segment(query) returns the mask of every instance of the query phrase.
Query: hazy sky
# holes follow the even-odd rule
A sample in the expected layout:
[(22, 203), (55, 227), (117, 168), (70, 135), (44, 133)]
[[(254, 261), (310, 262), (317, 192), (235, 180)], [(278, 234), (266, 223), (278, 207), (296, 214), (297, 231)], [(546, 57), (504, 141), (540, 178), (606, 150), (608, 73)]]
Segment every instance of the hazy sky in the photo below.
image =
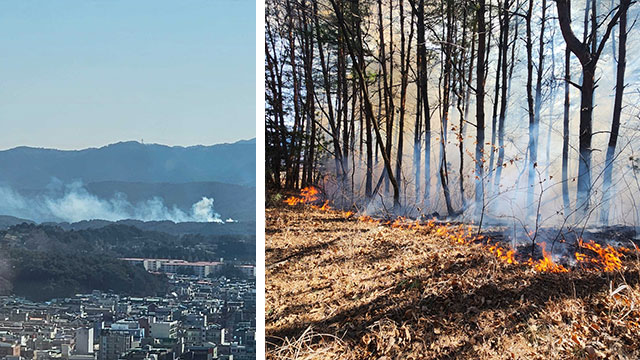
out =
[(99, 146), (123, 140), (141, 140), (173, 145), (211, 144), (255, 137), (255, 0), (172, 0), (132, 1), (118, 0), (32, 1), (0, 1), (0, 150), (22, 145), (71, 149)]

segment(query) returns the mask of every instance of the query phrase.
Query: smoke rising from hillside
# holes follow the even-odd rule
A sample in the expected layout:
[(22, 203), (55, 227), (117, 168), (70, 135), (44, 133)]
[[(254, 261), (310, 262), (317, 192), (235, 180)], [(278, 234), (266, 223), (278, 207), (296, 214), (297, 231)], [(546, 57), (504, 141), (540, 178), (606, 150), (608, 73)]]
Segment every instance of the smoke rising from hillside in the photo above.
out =
[(88, 192), (81, 183), (76, 182), (61, 187), (57, 190), (50, 190), (46, 195), (26, 196), (7, 186), (0, 186), (0, 214), (9, 215), (32, 220), (37, 222), (58, 221), (75, 222), (85, 220), (99, 219), (113, 221), (132, 219), (144, 221), (159, 221), (168, 220), (176, 222), (214, 222), (223, 223), (219, 214), (214, 211), (212, 198), (203, 197), (200, 201), (194, 203), (189, 211), (185, 211), (175, 206), (170, 207), (165, 204), (162, 198), (156, 197), (132, 204), (123, 193), (117, 193), (110, 199), (100, 198)]

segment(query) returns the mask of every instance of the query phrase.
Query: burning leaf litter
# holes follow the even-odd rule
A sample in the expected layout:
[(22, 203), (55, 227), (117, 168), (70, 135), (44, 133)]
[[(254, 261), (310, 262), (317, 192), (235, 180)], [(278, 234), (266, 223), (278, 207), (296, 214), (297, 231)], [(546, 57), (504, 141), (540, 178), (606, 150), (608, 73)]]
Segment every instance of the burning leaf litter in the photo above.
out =
[(306, 187), (301, 190), (301, 196), (291, 196), (283, 201), (292, 207), (298, 204), (306, 204), (311, 203), (318, 200), (318, 196), (319, 192), (315, 187)]
[[(536, 267), (499, 242), (488, 239), (475, 240), (474, 227), (456, 224), (443, 224), (433, 220), (421, 223), (408, 219), (381, 220), (336, 210), (320, 210), (325, 201), (316, 199), (316, 209), (302, 206), (267, 209), (266, 265), (266, 311), (267, 357), (297, 359), (330, 358), (350, 359), (387, 358), (518, 358), (522, 359), (581, 358), (592, 356), (603, 358), (640, 358), (640, 290), (638, 286), (640, 262), (633, 262), (627, 250), (619, 249), (620, 269), (615, 271), (606, 270), (606, 262), (578, 261), (573, 271), (553, 273), (533, 271)], [(605, 247), (585, 242), (575, 251), (595, 261), (614, 253)], [(322, 336), (309, 336), (310, 329)]]
[[(392, 220), (379, 220), (366, 215), (362, 215), (357, 218), (357, 221), (388, 226), (392, 228), (413, 229), (420, 231), (431, 232), (438, 236), (460, 244), (471, 244), (485, 241), (485, 236), (476, 234), (472, 225), (452, 225), (448, 223), (439, 223), (434, 218), (425, 223), (400, 216)], [(578, 245), (579, 251), (575, 251), (575, 261), (580, 268), (585, 270), (611, 272), (621, 269), (623, 252), (634, 252), (626, 248), (617, 249), (610, 245), (604, 247), (592, 241), (586, 242), (579, 238)], [(490, 238), (483, 243), (484, 250), (492, 254), (504, 263), (516, 265), (522, 263), (528, 265), (538, 272), (568, 272), (569, 270), (564, 266), (555, 262), (550, 253), (546, 251), (546, 246), (544, 242), (540, 243), (542, 258), (535, 260), (530, 257), (526, 261), (519, 262), (516, 258), (518, 254), (515, 250), (504, 247), (497, 243), (492, 243)], [(353, 216), (355, 212), (338, 210), (331, 207), (328, 200), (324, 200), (321, 206), (314, 204), (320, 200), (320, 191), (313, 186), (303, 188), (300, 195), (287, 198), (284, 202), (290, 206), (295, 206), (301, 204), (310, 204), (312, 208), (322, 211), (331, 211), (349, 218)], [(533, 236), (533, 232), (529, 232), (529, 237)]]
[[(624, 248), (619, 251), (610, 245), (604, 248), (599, 244), (592, 241), (586, 243), (580, 238), (578, 244), (582, 252), (576, 252), (575, 255), (577, 261), (582, 264), (606, 271), (613, 271), (621, 268), (621, 259), (624, 255), (620, 252), (628, 249)], [(589, 251), (598, 255), (597, 257), (590, 257), (584, 253)]]
[(534, 269), (539, 272), (568, 272), (569, 270), (563, 266), (555, 263), (552, 259), (551, 254), (548, 253), (545, 248), (545, 243), (541, 243), (541, 247), (543, 258), (537, 261), (530, 259), (527, 262), (527, 264), (533, 266)]

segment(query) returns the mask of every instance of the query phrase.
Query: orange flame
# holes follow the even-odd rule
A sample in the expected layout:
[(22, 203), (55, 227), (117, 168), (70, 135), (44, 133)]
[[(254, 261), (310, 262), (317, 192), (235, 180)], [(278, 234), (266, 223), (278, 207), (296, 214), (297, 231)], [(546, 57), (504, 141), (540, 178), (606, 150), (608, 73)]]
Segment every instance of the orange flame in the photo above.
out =
[(541, 272), (553, 272), (557, 273), (564, 272), (568, 272), (568, 269), (561, 265), (554, 262), (550, 254), (546, 252), (545, 243), (541, 243), (541, 247), (543, 255), (543, 259), (537, 260), (539, 261), (534, 261), (530, 258), (527, 262), (527, 264), (531, 265), (536, 271)]
[(311, 186), (310, 187), (306, 187), (301, 190), (301, 195), (304, 200), (305, 204), (306, 203), (312, 202), (318, 200), (317, 196), (319, 192), (315, 187)]
[(480, 240), (482, 238), (473, 235), (473, 227), (471, 226), (465, 228), (464, 225), (452, 226), (449, 223), (437, 225), (432, 225), (433, 223), (431, 220), (428, 224), (428, 228), (432, 226), (436, 235), (446, 238), (457, 243), (465, 244), (472, 242), (476, 240)]
[(326, 200), (323, 204), (322, 206), (318, 206), (312, 205), (313, 210), (314, 209), (318, 209), (322, 211), (327, 211), (331, 210), (331, 206), (327, 205), (329, 204), (329, 200)]
[(489, 241), (487, 244), (489, 252), (493, 254), (500, 260), (508, 264), (519, 264), (515, 258), (515, 251), (511, 249), (507, 250), (500, 246), (496, 244), (489, 246)]
[[(433, 219), (422, 225), (417, 221), (410, 221), (403, 217), (399, 217), (392, 221), (387, 221), (383, 223), (393, 228), (422, 229), (432, 232), (437, 236), (462, 244), (468, 244), (482, 240), (484, 236), (474, 234), (474, 227), (461, 225), (453, 226), (449, 223), (441, 224), (437, 224)], [(592, 264), (605, 271), (612, 271), (621, 268), (621, 258), (624, 248), (617, 250), (611, 246), (604, 248), (594, 242), (584, 243), (580, 240), (580, 247), (587, 249), (595, 253), (598, 257), (590, 257), (582, 253), (576, 252), (576, 258), (578, 262)], [(525, 264), (532, 266), (536, 272), (553, 272), (557, 273), (570, 271), (565, 267), (553, 261), (551, 254), (546, 251), (545, 247), (545, 243), (541, 243), (543, 258), (536, 261), (530, 258)], [(492, 244), (489, 239), (484, 247), (501, 261), (507, 264), (519, 264), (516, 258), (516, 251), (501, 246), (496, 243)], [(381, 222), (368, 216), (360, 216), (357, 220), (366, 222), (379, 223)]]
[[(449, 223), (437, 224), (435, 218), (421, 224), (419, 220), (410, 220), (401, 216), (392, 221), (382, 221), (363, 214), (357, 218), (358, 221), (385, 225), (395, 228), (425, 230), (436, 235), (460, 244), (468, 244), (482, 240), (484, 236), (474, 234), (474, 227), (461, 225), (453, 226)], [(579, 239), (578, 247), (585, 251), (575, 253), (576, 261), (591, 270), (595, 269), (607, 272), (618, 270), (622, 267), (621, 257), (626, 253), (630, 253), (635, 251), (622, 247), (617, 249), (610, 245), (604, 248), (599, 244), (592, 241), (586, 243)], [(568, 272), (569, 270), (563, 266), (554, 262), (550, 254), (546, 251), (544, 242), (541, 245), (543, 258), (536, 261), (530, 258), (524, 264), (531, 266), (538, 272)], [(516, 253), (514, 249), (507, 249), (497, 244), (492, 244), (488, 240), (484, 248), (500, 260), (508, 264), (519, 264), (515, 257)], [(319, 190), (312, 186), (301, 189), (301, 197), (292, 196), (283, 201), (291, 206), (318, 201)], [(356, 214), (352, 211), (333, 210), (327, 199), (321, 206), (312, 205), (312, 208), (324, 211), (333, 211), (339, 213), (348, 218)], [(533, 231), (528, 234), (533, 237)]]
[(292, 196), (283, 201), (286, 203), (290, 206), (292, 206), (296, 205), (300, 203), (302, 203), (302, 199), (298, 198), (294, 196)]
[(372, 217), (365, 215), (363, 215), (358, 217), (358, 221), (372, 223), (378, 224), (381, 222), (378, 220), (372, 218)]
[(392, 228), (403, 228), (407, 226), (405, 223), (406, 218), (400, 216), (396, 218), (396, 219), (391, 225)]
[(303, 203), (310, 203), (318, 200), (318, 194), (319, 192), (315, 187), (312, 186), (301, 189), (301, 197), (292, 196), (283, 201), (290, 206), (294, 206)]
[(589, 256), (585, 253), (577, 252), (575, 254), (577, 262), (595, 269), (600, 269), (606, 272), (609, 272), (617, 270), (621, 268), (622, 264), (621, 260), (622, 252), (609, 245), (605, 248), (591, 240), (590, 242), (586, 243), (582, 239), (578, 239), (578, 244), (579, 248), (588, 250), (597, 256)]

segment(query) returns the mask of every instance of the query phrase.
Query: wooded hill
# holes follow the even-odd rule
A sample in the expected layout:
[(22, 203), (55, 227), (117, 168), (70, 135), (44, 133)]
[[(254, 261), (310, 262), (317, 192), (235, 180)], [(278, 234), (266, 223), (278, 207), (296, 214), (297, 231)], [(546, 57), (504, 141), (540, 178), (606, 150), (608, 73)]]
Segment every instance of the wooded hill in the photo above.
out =
[(57, 226), (22, 223), (0, 231), (0, 292), (14, 294), (36, 300), (45, 300), (57, 297), (65, 297), (95, 289), (138, 296), (162, 294), (169, 288), (165, 277), (149, 273), (143, 268), (117, 259), (121, 257), (171, 258), (192, 261), (218, 261), (222, 258), (255, 261), (255, 235), (221, 235), (217, 236), (196, 234), (175, 235), (154, 231), (145, 231), (134, 226), (111, 224), (101, 227), (67, 231)]

